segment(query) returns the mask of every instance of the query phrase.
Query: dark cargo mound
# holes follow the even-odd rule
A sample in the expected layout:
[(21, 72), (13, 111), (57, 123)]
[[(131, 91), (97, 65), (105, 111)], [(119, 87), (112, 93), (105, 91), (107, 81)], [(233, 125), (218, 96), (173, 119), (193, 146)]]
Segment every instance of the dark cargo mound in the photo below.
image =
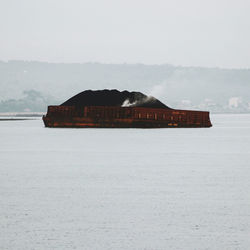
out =
[(100, 90), (94, 91), (90, 90), (84, 91), (74, 96), (65, 102), (60, 105), (63, 106), (102, 106), (137, 107), (160, 108), (169, 108), (164, 104), (157, 99), (153, 97), (144, 95), (140, 92), (135, 92), (112, 90), (108, 90)]

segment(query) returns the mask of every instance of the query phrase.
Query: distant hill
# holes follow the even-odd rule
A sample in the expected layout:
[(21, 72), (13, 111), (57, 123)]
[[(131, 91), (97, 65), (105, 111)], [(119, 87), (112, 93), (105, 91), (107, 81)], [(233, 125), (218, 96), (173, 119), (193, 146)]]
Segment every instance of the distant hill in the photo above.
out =
[[(33, 105), (29, 104), (23, 104), (26, 108), (34, 111), (42, 111), (47, 104), (59, 104), (76, 94), (87, 89), (114, 89), (145, 92), (145, 94), (154, 96), (167, 105), (171, 107), (182, 107), (199, 109), (203, 107), (213, 111), (223, 112), (232, 105), (232, 111), (239, 107), (241, 108), (237, 111), (246, 111), (250, 110), (250, 69), (230, 69), (186, 67), (167, 65), (122, 64), (78, 63), (55, 63), (20, 61), (12, 61), (6, 62), (0, 61), (0, 112), (8, 109), (8, 103), (12, 98), (12, 104), (17, 100), (22, 102), (27, 96), (24, 91), (36, 91), (40, 104), (35, 105), (36, 101), (33, 99)], [(234, 100), (230, 105), (230, 99)]]

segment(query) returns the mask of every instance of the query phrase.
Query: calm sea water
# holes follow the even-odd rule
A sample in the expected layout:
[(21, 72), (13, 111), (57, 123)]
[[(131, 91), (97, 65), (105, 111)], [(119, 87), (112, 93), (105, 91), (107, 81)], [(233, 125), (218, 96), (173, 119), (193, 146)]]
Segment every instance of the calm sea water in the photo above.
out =
[(250, 115), (212, 115), (213, 128), (199, 129), (45, 129), (41, 120), (13, 121), (0, 121), (0, 249), (42, 249), (84, 249), (88, 250), (127, 249), (159, 250), (174, 249), (250, 249)]

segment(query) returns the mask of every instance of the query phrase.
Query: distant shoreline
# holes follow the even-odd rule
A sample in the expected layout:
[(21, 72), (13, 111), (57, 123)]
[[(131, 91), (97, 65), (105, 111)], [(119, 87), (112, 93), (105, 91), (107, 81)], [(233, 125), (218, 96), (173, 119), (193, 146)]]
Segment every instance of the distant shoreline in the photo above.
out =
[(19, 121), (30, 120), (34, 120), (36, 119), (28, 118), (0, 118), (0, 121)]
[[(26, 112), (28, 113), (24, 112), (2, 112), (1, 114), (0, 112), (0, 117), (42, 117), (42, 116), (46, 114), (42, 112)], [(19, 118), (22, 119), (24, 118)]]

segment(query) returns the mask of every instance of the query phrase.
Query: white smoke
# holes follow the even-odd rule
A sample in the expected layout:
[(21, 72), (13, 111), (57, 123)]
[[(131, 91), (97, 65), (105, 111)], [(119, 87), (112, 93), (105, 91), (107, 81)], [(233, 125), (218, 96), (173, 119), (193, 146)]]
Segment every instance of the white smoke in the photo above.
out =
[(137, 101), (131, 103), (129, 100), (130, 99), (126, 99), (123, 103), (121, 107), (127, 107), (134, 106), (139, 102)]
[(133, 106), (141, 105), (150, 101), (151, 103), (155, 101), (156, 99), (152, 96), (149, 96), (145, 97), (139, 100), (135, 101), (131, 103), (129, 100), (130, 99), (127, 99), (123, 102), (122, 107), (135, 107)]

